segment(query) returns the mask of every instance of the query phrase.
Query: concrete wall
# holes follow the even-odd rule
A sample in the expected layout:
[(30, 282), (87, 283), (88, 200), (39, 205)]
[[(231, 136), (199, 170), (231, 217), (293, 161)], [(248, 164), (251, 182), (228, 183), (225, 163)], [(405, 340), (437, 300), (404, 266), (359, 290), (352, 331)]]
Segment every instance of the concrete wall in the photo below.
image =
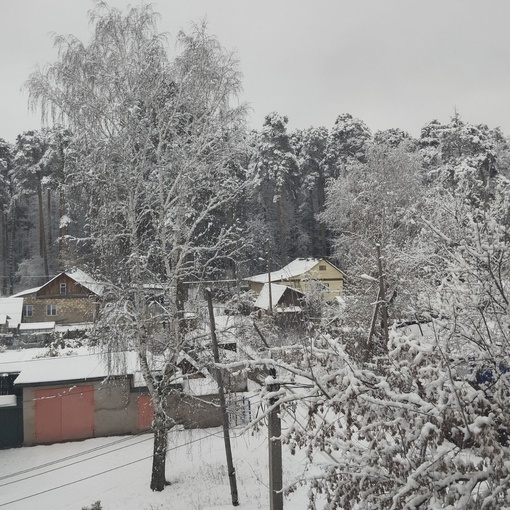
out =
[(138, 427), (138, 407), (137, 400), (138, 394), (130, 393), (130, 385), (128, 379), (116, 379), (104, 384), (96, 383), (94, 413), (94, 419), (95, 429), (94, 433), (95, 437), (133, 433), (139, 432)]
[(218, 396), (202, 396), (198, 399), (185, 395), (171, 395), (168, 400), (169, 415), (186, 428), (207, 428), (220, 426), (222, 423), (222, 416)]

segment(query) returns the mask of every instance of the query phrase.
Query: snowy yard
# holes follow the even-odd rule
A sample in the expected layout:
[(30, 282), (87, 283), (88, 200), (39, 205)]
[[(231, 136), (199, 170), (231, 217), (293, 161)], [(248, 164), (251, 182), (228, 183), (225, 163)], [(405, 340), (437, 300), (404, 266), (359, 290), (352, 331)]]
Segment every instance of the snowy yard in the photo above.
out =
[[(221, 428), (197, 430), (176, 430), (170, 432), (167, 462), (167, 478), (172, 484), (159, 494), (149, 490), (152, 447), (152, 435), (99, 438), (77, 442), (4, 450), (0, 450), (0, 506), (13, 510), (36, 508), (40, 510), (78, 510), (100, 499), (103, 510), (161, 510), (166, 509), (203, 510), (209, 508), (232, 508)], [(239, 428), (232, 433), (233, 458), (236, 469), (240, 508), (251, 509), (269, 509), (266, 429), (252, 435), (249, 431), (243, 434)], [(283, 447), (284, 485), (304, 474), (305, 464), (302, 453), (293, 456)], [(301, 488), (283, 501), (286, 508), (306, 509), (306, 488)]]

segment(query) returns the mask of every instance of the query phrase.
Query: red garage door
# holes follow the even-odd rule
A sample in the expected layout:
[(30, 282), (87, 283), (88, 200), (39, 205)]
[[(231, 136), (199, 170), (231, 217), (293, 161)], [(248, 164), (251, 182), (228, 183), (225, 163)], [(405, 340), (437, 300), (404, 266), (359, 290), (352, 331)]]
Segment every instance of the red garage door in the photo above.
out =
[(93, 437), (94, 425), (94, 387), (86, 386), (36, 390), (35, 395), (36, 401), (35, 405), (36, 417), (36, 439), (38, 443), (48, 443), (76, 439), (83, 439)]

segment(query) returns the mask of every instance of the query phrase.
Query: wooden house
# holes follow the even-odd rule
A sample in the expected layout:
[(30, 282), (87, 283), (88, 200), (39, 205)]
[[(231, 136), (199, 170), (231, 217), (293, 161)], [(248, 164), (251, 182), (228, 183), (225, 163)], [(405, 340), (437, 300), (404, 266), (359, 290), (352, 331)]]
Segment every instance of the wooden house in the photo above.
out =
[(79, 269), (72, 269), (61, 273), (40, 287), (26, 290), (17, 294), (12, 298), (23, 298), (23, 323), (43, 323), (52, 322), (59, 324), (91, 323), (96, 319), (98, 305), (97, 301), (103, 290), (103, 286)]
[(325, 259), (307, 258), (300, 258), (293, 261), (284, 267), (278, 270), (249, 277), (244, 279), (249, 283), (251, 289), (260, 294), (265, 284), (276, 284), (288, 286), (299, 291), (304, 294), (316, 291), (320, 292), (325, 300), (331, 300), (339, 296), (343, 295), (344, 277), (344, 273), (330, 262)]

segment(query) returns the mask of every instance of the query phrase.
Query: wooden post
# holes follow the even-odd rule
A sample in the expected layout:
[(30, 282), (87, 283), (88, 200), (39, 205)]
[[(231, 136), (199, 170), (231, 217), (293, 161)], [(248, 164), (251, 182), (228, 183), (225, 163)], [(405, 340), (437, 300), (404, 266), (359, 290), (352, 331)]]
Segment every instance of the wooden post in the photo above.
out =
[[(232, 502), (232, 506), (239, 506), (238, 494), (235, 471), (233, 464), (230, 440), (228, 426), (229, 428), (227, 410), (225, 400), (222, 372), (219, 368), (217, 371), (217, 378), (220, 402), (222, 414), (224, 440), (226, 453), (228, 473), (229, 478)], [(211, 338), (212, 341), (214, 360), (216, 364), (220, 362), (215, 326), (214, 314), (210, 289), (205, 289), (208, 304), (208, 308), (210, 320)]]

